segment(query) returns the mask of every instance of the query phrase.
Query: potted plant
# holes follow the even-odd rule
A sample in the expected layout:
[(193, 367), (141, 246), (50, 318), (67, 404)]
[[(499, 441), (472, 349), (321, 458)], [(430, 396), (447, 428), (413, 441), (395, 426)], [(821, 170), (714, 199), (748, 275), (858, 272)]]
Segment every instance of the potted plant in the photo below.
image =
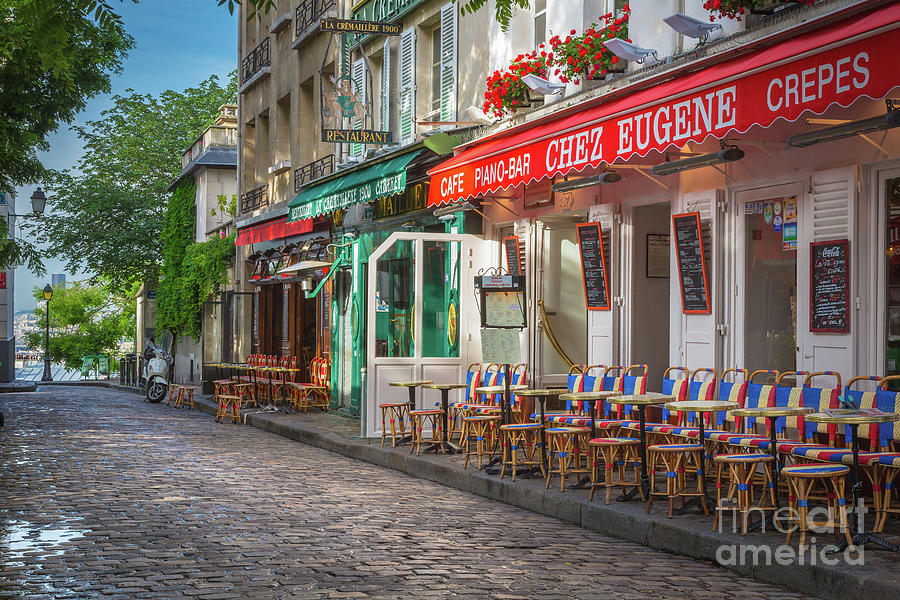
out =
[(533, 74), (543, 77), (547, 77), (552, 59), (552, 55), (543, 50), (539, 52), (535, 50), (526, 54), (519, 54), (507, 69), (497, 70), (486, 79), (487, 89), (484, 96), (485, 101), (483, 108), (484, 112), (500, 117), (507, 113), (513, 113), (520, 108), (530, 106), (531, 100), (528, 87), (521, 81), (521, 77), (527, 74)]
[(582, 35), (576, 37), (574, 29), (563, 39), (556, 35), (552, 36), (549, 41), (554, 55), (555, 73), (564, 84), (570, 82), (578, 84), (581, 78), (592, 79), (603, 79), (607, 74), (624, 71), (625, 61), (614, 55), (602, 42), (615, 38), (631, 41), (628, 37), (628, 26), (630, 7), (626, 3), (620, 16), (616, 17), (612, 12), (601, 17), (602, 26), (595, 23), (585, 30)]
[(740, 19), (746, 12), (755, 13), (771, 13), (774, 7), (778, 5), (791, 4), (803, 4), (807, 6), (812, 6), (817, 0), (705, 0), (703, 7), (710, 12), (710, 21), (725, 17), (733, 19)]

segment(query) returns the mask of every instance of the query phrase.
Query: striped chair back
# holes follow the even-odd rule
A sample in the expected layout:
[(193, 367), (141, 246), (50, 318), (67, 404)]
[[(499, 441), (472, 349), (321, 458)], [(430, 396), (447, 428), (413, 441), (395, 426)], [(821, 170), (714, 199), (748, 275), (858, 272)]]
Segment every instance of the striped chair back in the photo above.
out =
[[(622, 377), (621, 389), (624, 394), (629, 395), (642, 394), (646, 393), (647, 368), (647, 364), (635, 364), (627, 367), (624, 371)], [(632, 413), (636, 409), (631, 405), (621, 405), (620, 414), (624, 413), (626, 416)]]
[[(749, 375), (748, 370), (732, 368), (724, 371), (718, 385), (718, 399), (721, 401), (736, 402), (740, 407), (744, 407), (746, 402), (747, 386)], [(727, 423), (731, 423), (732, 430), (737, 431), (742, 424), (741, 418), (727, 413), (718, 415), (717, 428), (724, 429)], [(731, 373), (732, 380), (728, 382), (727, 377)]]
[[(715, 395), (717, 384), (717, 370), (713, 368), (697, 368), (693, 372), (689, 383), (688, 394), (688, 400), (707, 401), (715, 400)], [(692, 424), (696, 424), (698, 420), (698, 415), (690, 411), (687, 416), (687, 421)], [(714, 413), (706, 413), (706, 427), (715, 421), (715, 417)]]
[[(567, 390), (569, 393), (580, 392), (584, 391), (584, 377), (585, 365), (572, 365), (568, 371), (567, 382)], [(573, 407), (573, 401), (567, 401), (565, 408), (566, 412), (573, 412), (573, 409), (578, 411), (578, 407)], [(576, 404), (580, 406), (580, 403), (574, 403)]]
[[(845, 397), (849, 402), (862, 409), (871, 408), (875, 408), (878, 383), (876, 383), (876, 391), (869, 391), (857, 389), (852, 389), (854, 385), (864, 381), (872, 381), (879, 382), (884, 378), (880, 376), (857, 376), (848, 381), (845, 387)], [(859, 434), (860, 438), (869, 440), (874, 439), (872, 436), (872, 428), (868, 426), (864, 426), (859, 428)], [(850, 426), (845, 426), (842, 432), (845, 437), (845, 444), (849, 446), (851, 435)]]
[[(525, 384), (527, 380), (527, 365), (523, 363), (513, 366), (510, 384), (513, 385)], [(518, 408), (518, 397), (512, 392), (510, 400), (510, 406), (514, 408)]]
[[(500, 374), (500, 364), (490, 363), (484, 368), (482, 386), (486, 387), (498, 385), (498, 381)], [(493, 403), (493, 396), (482, 395), (480, 401), (481, 402), (486, 404)]]
[[(775, 389), (775, 407), (794, 408), (804, 406), (804, 390), (800, 383), (801, 377), (809, 374), (805, 371), (784, 371), (777, 377)], [(805, 422), (802, 416), (778, 417), (775, 422), (776, 434), (781, 435), (786, 428), (798, 431), (798, 438), (804, 439), (805, 435)], [(793, 379), (794, 385), (787, 385), (787, 379)]]
[[(810, 372), (804, 381), (802, 406), (813, 409), (816, 413), (828, 409), (840, 408), (840, 393), (842, 382), (840, 374), (834, 371)], [(836, 440), (837, 426), (833, 424), (817, 423), (802, 421), (805, 425), (801, 436), (806, 441), (815, 441), (816, 434), (828, 435), (828, 445), (835, 446)], [(815, 377), (830, 376), (835, 377), (836, 385), (832, 388), (822, 388), (814, 387), (810, 384)]]
[[(622, 365), (608, 366), (604, 371), (603, 376), (603, 390), (616, 391), (623, 391), (623, 377), (625, 369)], [(611, 416), (614, 410), (617, 419), (622, 419), (625, 412), (624, 405), (612, 405), (606, 404), (605, 407), (606, 416)]]
[(586, 391), (602, 391), (604, 381), (603, 374), (608, 367), (607, 365), (598, 364), (589, 366), (585, 369), (583, 383), (583, 389)]
[[(767, 383), (754, 383), (753, 380), (756, 376), (761, 374), (768, 375), (773, 375), (776, 382), (779, 375), (778, 370), (757, 370), (750, 374), (748, 381), (747, 392), (745, 407), (749, 408), (768, 407), (774, 406), (775, 398), (775, 386)], [(756, 417), (747, 417), (743, 422), (745, 432), (754, 432), (757, 422), (765, 423), (765, 419), (761, 419)]]
[(466, 377), (466, 383), (465, 402), (472, 403), (476, 402), (475, 388), (480, 386), (481, 363), (473, 363), (468, 366)]
[[(674, 367), (670, 366), (665, 370), (662, 381), (662, 393), (673, 396), (676, 401), (683, 401), (687, 396), (687, 392), (689, 385), (690, 373), (686, 367)], [(668, 421), (671, 412), (666, 408), (662, 407), (662, 421)]]
[[(900, 422), (893, 422), (869, 425), (869, 439), (874, 439), (880, 452), (894, 451), (900, 440)], [(888, 383), (892, 381), (900, 381), (900, 375), (891, 375), (880, 380), (878, 384), (879, 389), (876, 393), (876, 408), (888, 413), (900, 413), (900, 392), (888, 389)], [(860, 427), (861, 434), (866, 427)]]

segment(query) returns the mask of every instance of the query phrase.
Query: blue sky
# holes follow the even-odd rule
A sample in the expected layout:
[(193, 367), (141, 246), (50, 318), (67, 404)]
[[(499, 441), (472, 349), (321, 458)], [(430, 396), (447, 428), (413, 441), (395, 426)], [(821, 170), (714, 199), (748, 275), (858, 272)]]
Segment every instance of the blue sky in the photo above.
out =
[[(223, 79), (237, 66), (237, 16), (231, 16), (225, 6), (217, 6), (217, 0), (142, 0), (138, 5), (126, 0), (123, 4), (111, 3), (122, 17), (127, 30), (135, 39), (135, 46), (124, 63), (122, 73), (111, 80), (112, 94), (93, 98), (85, 110), (75, 118), (80, 124), (97, 118), (102, 110), (110, 106), (110, 97), (114, 94), (122, 94), (130, 88), (138, 92), (157, 94), (167, 89), (179, 90), (198, 83), (214, 73)], [(39, 156), (46, 167), (57, 169), (72, 168), (82, 154), (81, 143), (67, 125), (63, 125), (50, 139), (51, 150)], [(38, 278), (26, 269), (18, 268), (15, 277), (15, 311), (34, 309), (32, 287), (42, 286), (50, 280), (49, 274), (65, 272), (61, 262), (47, 259), (48, 275)], [(17, 212), (21, 214), (30, 211), (30, 198), (34, 185), (17, 190)], [(66, 273), (69, 280), (85, 275)]]

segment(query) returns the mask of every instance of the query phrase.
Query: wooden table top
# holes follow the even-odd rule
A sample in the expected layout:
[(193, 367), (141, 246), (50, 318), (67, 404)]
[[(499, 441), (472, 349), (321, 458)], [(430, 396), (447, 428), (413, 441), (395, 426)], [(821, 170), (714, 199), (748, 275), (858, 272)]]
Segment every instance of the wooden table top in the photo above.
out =
[(713, 412), (734, 409), (740, 406), (738, 403), (729, 401), (704, 401), (690, 401), (670, 402), (665, 405), (666, 409), (682, 412)]
[(814, 412), (814, 409), (807, 407), (757, 407), (755, 408), (738, 408), (731, 411), (731, 414), (742, 417), (772, 417), (795, 416), (810, 414)]
[(879, 411), (878, 413), (870, 413), (855, 409), (831, 409), (831, 413), (815, 413), (804, 416), (805, 420), (812, 422), (823, 423), (850, 424), (848, 425), (858, 424), (881, 423), (891, 422), (900, 420), (900, 414)]
[(424, 384), (422, 387), (430, 389), (443, 390), (449, 390), (466, 388), (468, 384), (462, 383), (439, 383), (435, 384)]
[(646, 405), (656, 405), (674, 401), (674, 396), (656, 393), (647, 393), (645, 394), (638, 394), (617, 396), (605, 399), (608, 402), (618, 404)]
[(536, 397), (559, 396), (569, 393), (567, 389), (563, 388), (547, 388), (545, 389), (528, 389), (517, 391), (517, 396)]
[[(476, 387), (474, 391), (477, 394), (490, 394), (505, 393), (506, 387), (505, 385), (498, 385), (496, 386), (492, 386)], [(528, 386), (523, 384), (511, 384), (509, 389), (513, 392), (517, 392), (528, 389)]]
[(389, 382), (389, 386), (398, 387), (418, 387), (429, 384), (433, 384), (433, 380), (407, 380), (405, 381), (395, 381)]

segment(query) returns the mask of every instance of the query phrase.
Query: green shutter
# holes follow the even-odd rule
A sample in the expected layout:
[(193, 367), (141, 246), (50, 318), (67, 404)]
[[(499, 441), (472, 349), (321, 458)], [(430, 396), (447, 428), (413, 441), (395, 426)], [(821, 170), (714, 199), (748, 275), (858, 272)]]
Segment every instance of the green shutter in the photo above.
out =
[(415, 141), (416, 136), (415, 115), (416, 96), (415, 75), (415, 47), (416, 37), (415, 28), (411, 27), (400, 34), (399, 78), (400, 82), (399, 130), (400, 144), (406, 144)]
[(451, 2), (442, 6), (440, 14), (440, 102), (440, 121), (455, 121), (457, 117), (457, 75), (456, 71), (457, 57), (457, 40), (458, 18), (455, 3)]

